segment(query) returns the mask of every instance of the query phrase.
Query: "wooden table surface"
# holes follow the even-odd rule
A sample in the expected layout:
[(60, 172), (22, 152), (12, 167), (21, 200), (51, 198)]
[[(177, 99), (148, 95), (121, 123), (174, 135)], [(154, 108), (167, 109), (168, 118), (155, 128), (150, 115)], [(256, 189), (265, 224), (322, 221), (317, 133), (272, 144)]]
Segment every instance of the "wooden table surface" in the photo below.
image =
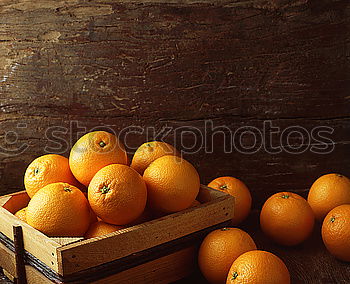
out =
[[(320, 232), (321, 228), (320, 224), (317, 224), (314, 229), (312, 236), (306, 241), (300, 245), (293, 247), (280, 246), (273, 243), (261, 232), (259, 225), (259, 211), (255, 210), (250, 216), (246, 222), (240, 227), (249, 233), (256, 242), (258, 249), (269, 251), (280, 257), (285, 263), (290, 271), (292, 282), (294, 284), (332, 284), (341, 284), (350, 283), (350, 263), (340, 262), (330, 255), (323, 244)], [(184, 284), (190, 280), (197, 284), (200, 281), (194, 282), (199, 276), (201, 279), (200, 283), (207, 283), (199, 274), (193, 276), (185, 282), (181, 280), (178, 284)]]
[[(259, 227), (259, 212), (255, 210), (241, 227), (251, 235), (257, 244), (258, 249), (266, 250), (276, 254), (285, 262), (291, 274), (292, 282), (294, 284), (301, 283), (324, 284), (337, 283), (341, 284), (350, 283), (350, 263), (341, 262), (332, 257), (327, 251), (323, 245), (320, 233), (320, 225), (317, 224), (311, 237), (301, 245), (294, 247), (287, 247), (276, 245), (263, 235)], [(185, 280), (177, 282), (177, 284), (194, 283), (206, 283), (199, 272)], [(0, 284), (7, 284), (11, 283), (0, 272)]]

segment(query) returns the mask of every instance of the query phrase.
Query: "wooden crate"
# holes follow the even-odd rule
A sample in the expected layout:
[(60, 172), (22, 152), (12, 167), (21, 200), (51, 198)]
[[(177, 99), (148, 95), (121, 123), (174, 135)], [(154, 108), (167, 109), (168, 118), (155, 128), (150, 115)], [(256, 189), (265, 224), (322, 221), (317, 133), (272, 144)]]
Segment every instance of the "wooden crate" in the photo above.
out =
[(23, 238), (25, 254), (25, 267), (28, 283), (78, 283), (82, 281), (87, 282), (105, 283), (104, 281), (123, 283), (166, 283), (178, 280), (190, 274), (196, 265), (195, 255), (196, 247), (205, 234), (214, 229), (227, 225), (233, 215), (233, 197), (222, 192), (201, 186), (199, 197), (203, 203), (198, 206), (138, 225), (126, 228), (102, 237), (84, 240), (83, 238), (50, 238), (23, 222), (13, 215), (18, 210), (28, 205), (29, 198), (25, 191), (8, 195), (0, 198), (0, 265), (12, 279), (17, 277), (14, 247), (14, 239), (13, 226), (20, 225), (23, 231)]

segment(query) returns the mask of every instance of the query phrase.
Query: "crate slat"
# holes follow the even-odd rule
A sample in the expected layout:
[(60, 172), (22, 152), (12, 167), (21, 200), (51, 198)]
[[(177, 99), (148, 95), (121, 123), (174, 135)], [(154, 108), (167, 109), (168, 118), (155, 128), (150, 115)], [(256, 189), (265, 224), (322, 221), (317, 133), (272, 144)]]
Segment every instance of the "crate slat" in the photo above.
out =
[(3, 244), (0, 241), (0, 267), (1, 267), (14, 277), (17, 277), (15, 263), (15, 256), (14, 252), (13, 252)]
[(152, 261), (146, 263), (113, 275), (109, 277), (93, 282), (95, 284), (115, 283), (122, 284), (127, 284), (131, 283), (138, 284), (152, 283), (167, 284), (181, 279), (187, 276), (195, 269), (197, 248), (194, 246), (189, 247), (181, 250)]
[[(121, 272), (96, 281), (88, 282), (94, 284), (101, 284), (110, 283), (127, 284), (131, 283), (135, 284), (158, 283), (170, 283), (182, 279), (191, 273), (195, 268), (196, 264), (195, 257), (197, 253), (197, 246), (191, 246), (175, 252), (157, 259), (134, 267)], [(57, 281), (53, 281), (49, 279), (39, 271), (30, 265), (25, 265), (28, 283), (43, 284), (55, 284), (60, 283)], [(4, 266), (4, 270), (10, 279), (14, 279), (16, 277), (14, 263), (13, 261), (12, 266)], [(7, 249), (7, 256), (14, 258), (14, 253)], [(70, 284), (81, 283), (81, 279), (77, 281), (69, 281)], [(0, 242), (0, 250), (4, 247)], [(0, 258), (0, 266), (4, 265)]]

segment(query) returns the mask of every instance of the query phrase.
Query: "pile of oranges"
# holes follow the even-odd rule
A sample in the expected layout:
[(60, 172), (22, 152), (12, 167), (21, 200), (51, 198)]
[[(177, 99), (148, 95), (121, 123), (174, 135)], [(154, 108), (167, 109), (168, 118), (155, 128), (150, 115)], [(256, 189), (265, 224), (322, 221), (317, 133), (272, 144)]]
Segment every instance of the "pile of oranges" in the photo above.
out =
[(106, 234), (153, 219), (155, 217), (183, 210), (198, 204), (196, 200), (200, 186), (199, 176), (195, 168), (187, 161), (181, 158), (178, 151), (170, 145), (164, 142), (149, 142), (141, 145), (135, 154), (130, 165), (124, 146), (115, 135), (102, 131), (94, 131), (86, 134), (79, 139), (72, 148), (68, 159), (56, 154), (50, 154), (39, 157), (30, 164), (25, 172), (24, 181), (25, 187), (30, 199), (28, 206), (18, 211), (15, 215), (19, 218), (38, 230), (49, 236), (91, 238)]
[[(312, 233), (314, 228), (315, 220), (322, 222), (322, 237), (324, 244), (330, 253), (342, 261), (350, 261), (350, 180), (345, 176), (338, 174), (327, 174), (316, 180), (310, 188), (307, 200), (297, 194), (290, 192), (283, 192), (277, 193), (268, 198), (264, 204), (260, 213), (260, 227), (269, 239), (281, 245), (294, 246), (304, 242)], [(258, 250), (251, 236), (239, 228), (224, 228), (212, 232), (205, 238), (200, 247), (198, 261), (200, 269), (207, 280), (211, 283), (290, 283), (289, 271), (281, 259), (269, 252)], [(208, 186), (225, 191), (234, 196), (236, 201), (235, 208), (235, 216), (231, 222), (235, 225), (239, 224), (248, 216), (251, 205), (251, 198), (248, 188), (238, 179), (231, 177), (223, 177), (213, 180)]]
[[(39, 157), (28, 166), (24, 178), (25, 189), (31, 199), (27, 207), (20, 210), (14, 215), (49, 236), (81, 236), (91, 238), (103, 235), (171, 213), (180, 211), (201, 204), (196, 200), (200, 186), (200, 179), (196, 170), (189, 162), (182, 158), (174, 147), (164, 142), (153, 141), (145, 143), (138, 148), (130, 164), (124, 146), (115, 135), (102, 131), (89, 132), (79, 139), (72, 148), (68, 159), (60, 155), (50, 154)], [(272, 240), (280, 245), (291, 246), (298, 245), (307, 239), (313, 232), (315, 220), (322, 223), (322, 236), (324, 244), (331, 254), (343, 261), (350, 261), (350, 181), (347, 177), (337, 174), (327, 174), (315, 181), (309, 192), (307, 200), (297, 194), (290, 192), (277, 193), (268, 198), (262, 208), (260, 215), (260, 225), (263, 232)], [(249, 234), (238, 228), (232, 227), (215, 230), (207, 235), (200, 246), (198, 258), (199, 267), (206, 279), (211, 283), (290, 283), (290, 274), (284, 262), (277, 256), (269, 252), (258, 249), (253, 239)], [(249, 189), (242, 181), (233, 177), (218, 177), (208, 184), (208, 186), (235, 196), (235, 214), (232, 220), (232, 226), (238, 226), (245, 220), (251, 211), (252, 199)]]

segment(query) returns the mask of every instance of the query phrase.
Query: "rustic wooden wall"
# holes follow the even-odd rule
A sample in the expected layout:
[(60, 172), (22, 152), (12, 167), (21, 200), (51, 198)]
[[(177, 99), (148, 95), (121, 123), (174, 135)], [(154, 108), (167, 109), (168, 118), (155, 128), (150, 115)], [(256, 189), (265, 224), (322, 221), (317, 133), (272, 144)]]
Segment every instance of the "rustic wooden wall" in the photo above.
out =
[[(350, 176), (350, 75), (349, 71), (350, 29), (350, 2), (346, 0), (299, 0), (239, 1), (177, 0), (167, 1), (147, 0), (137, 4), (127, 0), (116, 1), (52, 0), (1, 0), (0, 5), (0, 145), (0, 194), (21, 189), (24, 169), (33, 158), (44, 153), (47, 146), (57, 147), (57, 143), (49, 142), (45, 134), (49, 127), (57, 127), (49, 134), (68, 141), (66, 146), (72, 145), (79, 135), (78, 125), (89, 130), (96, 126), (109, 125), (117, 131), (131, 125), (144, 127), (153, 126), (158, 132), (165, 127), (195, 126), (203, 133), (205, 120), (212, 120), (215, 126), (225, 125), (233, 131), (242, 126), (252, 126), (262, 129), (265, 120), (282, 129), (292, 125), (299, 125), (309, 130), (320, 125), (334, 128), (333, 135), (328, 135), (335, 143), (335, 149), (329, 154), (315, 154), (308, 149), (300, 154), (281, 153), (272, 155), (261, 149), (254, 154), (224, 153), (223, 135), (214, 135), (214, 153), (207, 154), (203, 148), (186, 157), (199, 169), (203, 184), (220, 175), (234, 175), (247, 183), (259, 204), (271, 193), (282, 190), (305, 191), (320, 174), (336, 171)], [(128, 146), (135, 146), (148, 139), (143, 135), (128, 135)], [(170, 132), (165, 140), (179, 143), (179, 135)], [(184, 132), (185, 146), (193, 144), (194, 136)], [(245, 145), (251, 145), (251, 137), (245, 136)], [(24, 142), (29, 147), (14, 152)], [(67, 153), (67, 146), (57, 150)], [(273, 141), (275, 145), (279, 144), (278, 135)], [(57, 126), (68, 128), (67, 134)]]

